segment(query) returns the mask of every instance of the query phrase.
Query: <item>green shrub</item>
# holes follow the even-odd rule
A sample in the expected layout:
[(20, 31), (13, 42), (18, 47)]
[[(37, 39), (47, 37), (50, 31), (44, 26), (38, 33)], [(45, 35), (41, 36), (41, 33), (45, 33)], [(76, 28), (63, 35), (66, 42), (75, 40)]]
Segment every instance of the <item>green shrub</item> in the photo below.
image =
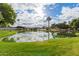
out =
[(15, 42), (14, 38), (10, 38), (9, 42)]
[(75, 32), (59, 32), (57, 37), (76, 37), (76, 36)]

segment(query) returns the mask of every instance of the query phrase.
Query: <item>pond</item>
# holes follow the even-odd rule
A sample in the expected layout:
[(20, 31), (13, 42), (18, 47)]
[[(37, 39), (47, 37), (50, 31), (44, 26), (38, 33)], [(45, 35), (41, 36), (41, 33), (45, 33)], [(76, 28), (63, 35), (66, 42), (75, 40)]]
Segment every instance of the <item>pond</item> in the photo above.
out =
[(9, 36), (7, 37), (2, 39), (2, 41), (13, 42), (30, 42), (41, 41), (51, 39), (53, 38), (53, 36), (51, 32), (38, 31), (34, 32), (35, 31), (31, 32), (33, 31), (29, 32), (25, 31), (27, 32), (18, 33), (14, 34), (15, 35)]

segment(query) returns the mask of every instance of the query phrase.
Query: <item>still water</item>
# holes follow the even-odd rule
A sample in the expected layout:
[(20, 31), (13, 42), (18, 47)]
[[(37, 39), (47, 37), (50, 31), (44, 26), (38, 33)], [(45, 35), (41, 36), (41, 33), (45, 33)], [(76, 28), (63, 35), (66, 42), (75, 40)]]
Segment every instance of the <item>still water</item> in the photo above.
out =
[(7, 41), (20, 42), (31, 42), (40, 41), (47, 40), (53, 38), (53, 36), (51, 32), (48, 32), (38, 31), (36, 32), (27, 32), (17, 33), (11, 36), (7, 37), (9, 39), (4, 38), (4, 39), (1, 40), (3, 41)]

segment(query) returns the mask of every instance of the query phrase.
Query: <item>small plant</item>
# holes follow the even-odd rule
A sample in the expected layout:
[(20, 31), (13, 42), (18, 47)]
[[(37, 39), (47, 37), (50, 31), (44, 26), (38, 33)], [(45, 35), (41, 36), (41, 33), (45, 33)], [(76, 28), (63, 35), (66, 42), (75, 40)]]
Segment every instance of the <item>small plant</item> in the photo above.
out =
[(9, 42), (15, 42), (14, 38), (10, 38)]

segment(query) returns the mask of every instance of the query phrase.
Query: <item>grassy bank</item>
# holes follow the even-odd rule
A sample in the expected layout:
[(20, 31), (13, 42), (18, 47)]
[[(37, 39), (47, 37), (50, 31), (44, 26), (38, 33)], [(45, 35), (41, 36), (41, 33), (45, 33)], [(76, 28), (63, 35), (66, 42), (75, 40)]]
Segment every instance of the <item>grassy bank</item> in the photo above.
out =
[(9, 43), (7, 42), (0, 42), (0, 55), (11, 55), (16, 56), (14, 55), (20, 56), (18, 55), (23, 56), (25, 55), (25, 56), (29, 55), (36, 56), (48, 56), (48, 55), (52, 56), (56, 56), (59, 55), (57, 56), (63, 55), (61, 56), (66, 55), (72, 55), (70, 56), (75, 55), (79, 55), (79, 37), (76, 37), (72, 38), (61, 38), (53, 40), (52, 39), (47, 41), (39, 42), (32, 42), (18, 43), (12, 42), (14, 43), (10, 42)]
[(0, 30), (0, 38), (4, 37), (15, 34), (17, 32), (13, 30)]

